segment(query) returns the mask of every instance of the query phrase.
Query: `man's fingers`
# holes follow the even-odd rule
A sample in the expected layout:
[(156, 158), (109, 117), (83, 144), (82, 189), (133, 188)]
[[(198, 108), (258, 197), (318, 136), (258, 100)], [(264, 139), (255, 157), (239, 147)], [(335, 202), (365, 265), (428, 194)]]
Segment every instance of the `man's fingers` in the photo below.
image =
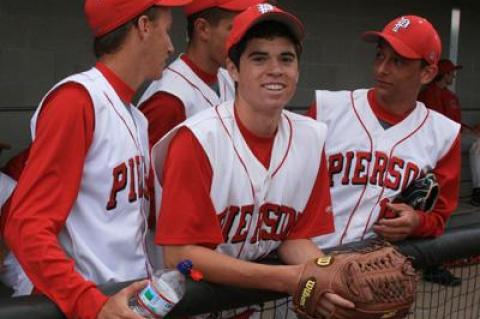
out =
[(404, 203), (395, 203), (387, 202), (385, 206), (395, 212), (399, 212), (398, 213), (405, 210), (412, 210), (411, 206), (408, 205)]
[(381, 225), (388, 227), (400, 227), (408, 225), (408, 218), (404, 215), (402, 214), (395, 218), (383, 218), (378, 221), (378, 224)]
[(148, 283), (148, 280), (142, 280), (144, 281), (135, 282), (130, 285), (122, 290), (122, 293), (128, 298), (129, 298), (133, 296), (140, 290), (146, 287)]
[(354, 309), (355, 307), (354, 303), (344, 298), (337, 294), (327, 293), (325, 296), (326, 299), (331, 302), (334, 306), (338, 307), (342, 307), (346, 309)]

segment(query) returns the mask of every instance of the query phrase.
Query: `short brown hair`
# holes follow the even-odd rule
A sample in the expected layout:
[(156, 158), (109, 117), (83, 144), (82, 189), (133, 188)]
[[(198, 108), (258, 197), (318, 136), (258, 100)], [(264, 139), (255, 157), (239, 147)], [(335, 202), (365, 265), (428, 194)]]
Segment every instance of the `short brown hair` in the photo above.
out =
[(187, 35), (190, 42), (193, 38), (194, 34), (194, 26), (197, 19), (201, 18), (207, 21), (210, 25), (215, 26), (219, 24), (222, 19), (226, 19), (232, 17), (235, 13), (235, 12), (215, 7), (213, 8), (209, 8), (193, 14), (187, 17)]
[(147, 16), (149, 21), (155, 21), (159, 16), (160, 11), (158, 6), (152, 6), (146, 10), (136, 17), (127, 22), (110, 32), (102, 36), (95, 38), (93, 45), (94, 53), (97, 59), (101, 57), (106, 54), (110, 54), (114, 53), (120, 49), (123, 44), (128, 33), (131, 28), (137, 24), (139, 19), (143, 16)]

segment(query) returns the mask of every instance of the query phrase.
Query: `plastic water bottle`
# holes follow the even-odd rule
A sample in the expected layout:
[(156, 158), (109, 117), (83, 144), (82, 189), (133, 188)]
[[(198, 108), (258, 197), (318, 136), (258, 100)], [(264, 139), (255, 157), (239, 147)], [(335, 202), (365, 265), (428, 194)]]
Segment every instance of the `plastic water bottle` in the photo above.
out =
[(130, 308), (138, 314), (146, 318), (164, 318), (170, 310), (178, 303), (185, 294), (186, 286), (186, 276), (191, 275), (192, 271), (192, 263), (190, 260), (186, 260), (179, 263), (175, 269), (164, 269), (155, 271), (155, 272), (150, 279), (148, 285), (142, 290), (130, 301)]

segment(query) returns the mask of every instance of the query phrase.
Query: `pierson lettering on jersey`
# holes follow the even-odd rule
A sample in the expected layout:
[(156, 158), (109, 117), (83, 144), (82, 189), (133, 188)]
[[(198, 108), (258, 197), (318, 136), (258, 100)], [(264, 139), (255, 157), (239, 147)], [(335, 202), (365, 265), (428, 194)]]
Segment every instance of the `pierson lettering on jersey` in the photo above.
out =
[(106, 210), (114, 210), (117, 206), (117, 196), (127, 196), (130, 203), (137, 201), (140, 198), (144, 198), (148, 199), (148, 192), (145, 188), (146, 183), (143, 179), (147, 172), (141, 172), (144, 166), (143, 164), (143, 158), (140, 156), (136, 156), (120, 164), (115, 167), (112, 172), (112, 185), (109, 199), (106, 206)]
[[(380, 151), (376, 151), (372, 153), (360, 151), (350, 151), (343, 153), (338, 153), (328, 156), (328, 164), (330, 184), (332, 188), (335, 184), (335, 179), (343, 185), (376, 185), (394, 190), (404, 189), (408, 186), (410, 182), (416, 179), (420, 176), (421, 172), (420, 168), (413, 162), (406, 161), (401, 158), (394, 156), (389, 157), (389, 155)], [(334, 178), (338, 175), (339, 179)]]
[(255, 231), (250, 238), (250, 243), (253, 244), (260, 240), (267, 240), (280, 241), (284, 240), (295, 223), (297, 214), (294, 209), (286, 206), (269, 203), (264, 203), (260, 208), (258, 213), (254, 213), (254, 205), (236, 206), (231, 206), (227, 208), (218, 216), (220, 224), (222, 228), (223, 236), (226, 243), (238, 243), (247, 240), (248, 234), (251, 227), (255, 227)]

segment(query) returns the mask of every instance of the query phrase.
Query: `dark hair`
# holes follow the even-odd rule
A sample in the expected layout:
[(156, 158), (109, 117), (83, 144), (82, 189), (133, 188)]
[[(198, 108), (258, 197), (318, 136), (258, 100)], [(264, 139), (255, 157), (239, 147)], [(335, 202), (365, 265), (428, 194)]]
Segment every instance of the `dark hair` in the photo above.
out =
[(296, 38), (288, 27), (284, 24), (280, 22), (271, 20), (269, 21), (264, 21), (257, 24), (247, 31), (243, 38), (239, 42), (229, 49), (228, 56), (238, 69), (239, 68), (240, 58), (244, 52), (249, 42), (253, 39), (259, 38), (260, 39), (273, 39), (278, 37), (285, 38), (289, 40), (293, 43), (298, 60), (301, 56), (302, 50), (302, 45), (300, 41)]
[(127, 35), (130, 29), (134, 26), (138, 24), (138, 20), (143, 16), (147, 16), (149, 21), (154, 21), (158, 18), (160, 10), (158, 6), (152, 6), (134, 18), (115, 29), (102, 36), (98, 37), (94, 39), (93, 47), (96, 58), (99, 58), (106, 54), (110, 54), (114, 53), (118, 51), (124, 42)]
[(187, 35), (190, 42), (193, 39), (195, 22), (196, 20), (201, 18), (207, 21), (210, 25), (215, 26), (219, 24), (222, 19), (226, 19), (232, 17), (236, 14), (235, 12), (215, 7), (213, 8), (209, 8), (198, 12), (188, 16), (187, 19)]

